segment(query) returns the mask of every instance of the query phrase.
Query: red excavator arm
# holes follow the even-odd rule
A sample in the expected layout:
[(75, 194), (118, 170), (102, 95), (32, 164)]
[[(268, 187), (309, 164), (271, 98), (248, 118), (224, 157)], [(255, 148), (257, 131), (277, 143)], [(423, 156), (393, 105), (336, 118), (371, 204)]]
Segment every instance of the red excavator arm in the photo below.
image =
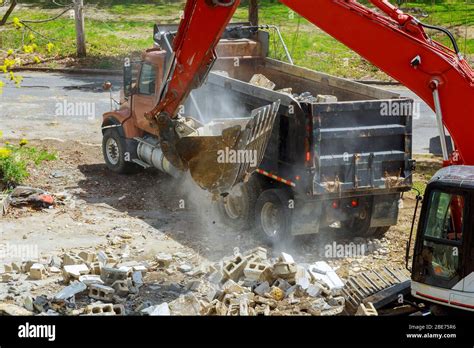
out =
[[(410, 89), (426, 102), (437, 113), (440, 127), (444, 134), (444, 125), (452, 136), (456, 147), (455, 153), (450, 155), (448, 163), (474, 164), (474, 143), (472, 139), (472, 119), (474, 115), (474, 72), (462, 57), (452, 36), (444, 29), (423, 24), (413, 17), (404, 13), (385, 0), (370, 0), (381, 11), (376, 11), (366, 7), (353, 0), (279, 0), (284, 4), (353, 50)], [(178, 168), (186, 169), (187, 165), (176, 149), (176, 143), (179, 138), (176, 128), (179, 123), (176, 110), (192, 90), (200, 85), (207, 75), (215, 59), (214, 50), (224, 30), (239, 4), (239, 0), (188, 0), (174, 45), (175, 53), (173, 63), (159, 103), (149, 114), (150, 120), (158, 128), (163, 150), (168, 159)], [(452, 39), (454, 51), (429, 38), (424, 29), (425, 27), (444, 31)], [(448, 161), (448, 154), (445, 150), (445, 161)]]

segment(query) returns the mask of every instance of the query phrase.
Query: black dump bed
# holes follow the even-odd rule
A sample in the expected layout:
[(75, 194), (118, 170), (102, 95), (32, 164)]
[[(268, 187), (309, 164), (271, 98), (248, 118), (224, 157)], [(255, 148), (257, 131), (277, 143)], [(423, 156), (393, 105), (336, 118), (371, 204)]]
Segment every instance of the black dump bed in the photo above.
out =
[[(219, 58), (204, 85), (193, 93), (187, 102), (186, 113), (206, 122), (215, 119), (248, 117), (252, 109), (280, 100), (281, 105), (271, 139), (260, 169), (287, 180), (299, 194), (312, 198), (333, 196), (395, 193), (410, 189), (412, 182), (412, 109), (413, 101), (387, 91), (268, 58), (268, 37), (260, 31), (254, 38), (231, 38), (222, 40), (217, 50)], [(248, 83), (257, 74), (262, 74), (275, 85), (271, 89)], [(160, 45), (166, 45), (162, 38)]]

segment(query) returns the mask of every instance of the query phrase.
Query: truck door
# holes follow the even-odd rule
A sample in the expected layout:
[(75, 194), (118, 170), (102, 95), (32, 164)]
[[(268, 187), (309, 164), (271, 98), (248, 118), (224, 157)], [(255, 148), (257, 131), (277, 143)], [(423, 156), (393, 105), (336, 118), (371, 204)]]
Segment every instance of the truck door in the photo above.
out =
[(153, 130), (150, 126), (144, 115), (151, 110), (156, 105), (157, 99), (157, 70), (155, 66), (147, 62), (144, 62), (141, 67), (135, 95), (133, 95), (132, 108), (137, 126), (142, 129), (153, 134)]

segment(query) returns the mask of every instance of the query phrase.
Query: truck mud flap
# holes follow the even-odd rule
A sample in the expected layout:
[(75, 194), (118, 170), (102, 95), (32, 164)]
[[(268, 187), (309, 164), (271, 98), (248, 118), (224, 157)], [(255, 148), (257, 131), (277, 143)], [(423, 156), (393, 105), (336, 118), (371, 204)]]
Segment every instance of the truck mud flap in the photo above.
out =
[[(229, 192), (233, 186), (246, 180), (258, 167), (262, 161), (272, 133), (273, 127), (280, 105), (280, 100), (266, 106), (253, 110), (250, 118), (245, 127), (237, 125), (224, 129), (220, 136), (187, 136), (180, 139), (177, 145), (177, 149), (181, 156), (188, 164), (190, 173), (194, 181), (202, 188), (216, 194), (221, 194)], [(225, 120), (218, 120), (224, 122), (225, 125)]]

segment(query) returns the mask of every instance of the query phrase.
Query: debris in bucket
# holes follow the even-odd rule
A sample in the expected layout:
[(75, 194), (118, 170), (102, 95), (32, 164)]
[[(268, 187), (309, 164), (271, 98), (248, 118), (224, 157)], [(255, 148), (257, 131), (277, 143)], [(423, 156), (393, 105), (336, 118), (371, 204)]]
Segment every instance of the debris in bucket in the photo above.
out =
[(261, 87), (272, 90), (276, 87), (276, 84), (271, 81), (265, 76), (261, 74), (254, 74), (249, 83), (256, 86)]

